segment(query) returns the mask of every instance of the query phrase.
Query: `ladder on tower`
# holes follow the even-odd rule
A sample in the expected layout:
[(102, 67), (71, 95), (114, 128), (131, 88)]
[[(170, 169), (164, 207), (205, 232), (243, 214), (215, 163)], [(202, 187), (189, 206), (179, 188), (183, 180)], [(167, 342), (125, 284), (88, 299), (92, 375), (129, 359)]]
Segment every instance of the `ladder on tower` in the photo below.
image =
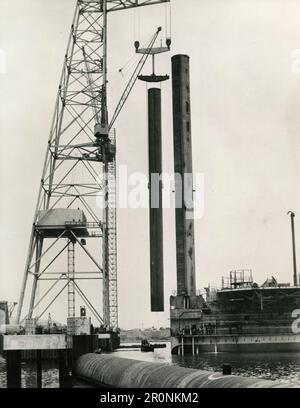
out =
[[(107, 164), (107, 192), (108, 196), (107, 201), (107, 226), (106, 231), (107, 235), (106, 246), (106, 258), (107, 274), (106, 274), (108, 281), (106, 293), (103, 295), (108, 297), (107, 302), (107, 313), (104, 317), (104, 321), (109, 325), (111, 329), (116, 329), (118, 324), (118, 312), (117, 279), (117, 240), (116, 217), (116, 169), (115, 160)], [(113, 135), (112, 141), (115, 145), (115, 135)]]
[(75, 245), (74, 241), (70, 240), (69, 239), (68, 248), (68, 317), (70, 318), (74, 318), (75, 316), (75, 262)]

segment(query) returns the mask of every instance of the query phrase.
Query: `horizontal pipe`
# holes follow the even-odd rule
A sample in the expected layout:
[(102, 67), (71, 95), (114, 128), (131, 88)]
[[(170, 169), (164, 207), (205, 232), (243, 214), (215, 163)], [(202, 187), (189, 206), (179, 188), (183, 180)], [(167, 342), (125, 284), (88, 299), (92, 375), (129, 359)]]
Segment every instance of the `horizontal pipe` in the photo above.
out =
[(90, 353), (79, 357), (75, 365), (75, 377), (91, 383), (97, 386), (107, 388), (291, 388), (291, 385), (277, 381), (264, 380), (251, 377), (243, 377), (198, 370), (160, 363), (153, 363), (117, 357), (110, 355), (102, 355)]

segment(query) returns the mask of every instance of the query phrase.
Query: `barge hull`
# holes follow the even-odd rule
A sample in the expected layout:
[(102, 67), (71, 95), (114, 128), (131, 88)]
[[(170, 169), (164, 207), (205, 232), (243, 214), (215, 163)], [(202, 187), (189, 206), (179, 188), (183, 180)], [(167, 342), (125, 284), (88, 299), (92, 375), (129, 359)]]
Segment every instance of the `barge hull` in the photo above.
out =
[(267, 353), (278, 352), (300, 352), (300, 335), (270, 336), (237, 336), (219, 337), (215, 336), (207, 337), (196, 336), (192, 337), (171, 337), (171, 346), (172, 354), (181, 355), (196, 355), (205, 352), (235, 352), (240, 353), (263, 352)]

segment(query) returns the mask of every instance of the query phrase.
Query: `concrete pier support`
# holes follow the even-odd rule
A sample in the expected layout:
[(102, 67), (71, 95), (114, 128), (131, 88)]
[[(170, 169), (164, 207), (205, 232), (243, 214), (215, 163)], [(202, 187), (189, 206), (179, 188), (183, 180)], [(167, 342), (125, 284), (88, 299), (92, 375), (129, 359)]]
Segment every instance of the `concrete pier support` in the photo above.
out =
[(177, 295), (195, 296), (196, 292), (195, 273), (194, 234), (193, 184), (193, 179), (191, 125), (190, 89), (189, 66), (189, 57), (185, 55), (176, 55), (172, 57), (172, 76), (173, 98), (173, 119), (174, 141), (174, 167), (176, 176), (175, 185), (176, 211), (176, 249), (177, 271)]
[[(58, 350), (60, 356), (68, 354), (66, 336), (62, 334), (52, 335), (48, 335), (4, 335), (3, 348), (6, 354), (7, 374), (7, 388), (21, 388), (21, 362), (22, 354), (20, 353), (27, 351), (31, 353), (36, 360), (36, 388), (42, 388), (42, 350)], [(59, 369), (60, 383), (62, 383), (62, 378), (67, 379), (66, 370), (68, 374), (68, 366), (63, 366), (60, 358), (59, 365)]]
[(6, 359), (7, 381), (7, 388), (21, 388), (21, 351), (19, 350), (11, 350), (6, 352)]
[(70, 360), (68, 357), (68, 351), (63, 350), (59, 350), (58, 360), (59, 374), (59, 387), (62, 388), (68, 388), (72, 386), (72, 379), (69, 374), (69, 372), (72, 369)]
[(161, 128), (161, 90), (157, 88), (152, 88), (148, 90), (148, 134), (149, 168), (149, 210), (150, 232), (150, 269), (151, 291), (151, 312), (164, 312), (164, 276), (163, 253), (163, 219), (162, 196), (162, 182), (161, 178), (162, 168), (162, 151)]

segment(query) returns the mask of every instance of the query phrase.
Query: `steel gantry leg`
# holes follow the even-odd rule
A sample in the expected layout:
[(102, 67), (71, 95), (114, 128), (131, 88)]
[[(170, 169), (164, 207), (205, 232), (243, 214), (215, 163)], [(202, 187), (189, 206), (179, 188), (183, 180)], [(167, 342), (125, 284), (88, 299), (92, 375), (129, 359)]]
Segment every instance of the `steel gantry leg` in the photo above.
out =
[(31, 295), (29, 310), (28, 317), (32, 319), (32, 314), (33, 312), (36, 294), (39, 276), (40, 267), (40, 263), (42, 252), (43, 243), (43, 239), (37, 236), (36, 239), (36, 254), (35, 269), (33, 283)]

